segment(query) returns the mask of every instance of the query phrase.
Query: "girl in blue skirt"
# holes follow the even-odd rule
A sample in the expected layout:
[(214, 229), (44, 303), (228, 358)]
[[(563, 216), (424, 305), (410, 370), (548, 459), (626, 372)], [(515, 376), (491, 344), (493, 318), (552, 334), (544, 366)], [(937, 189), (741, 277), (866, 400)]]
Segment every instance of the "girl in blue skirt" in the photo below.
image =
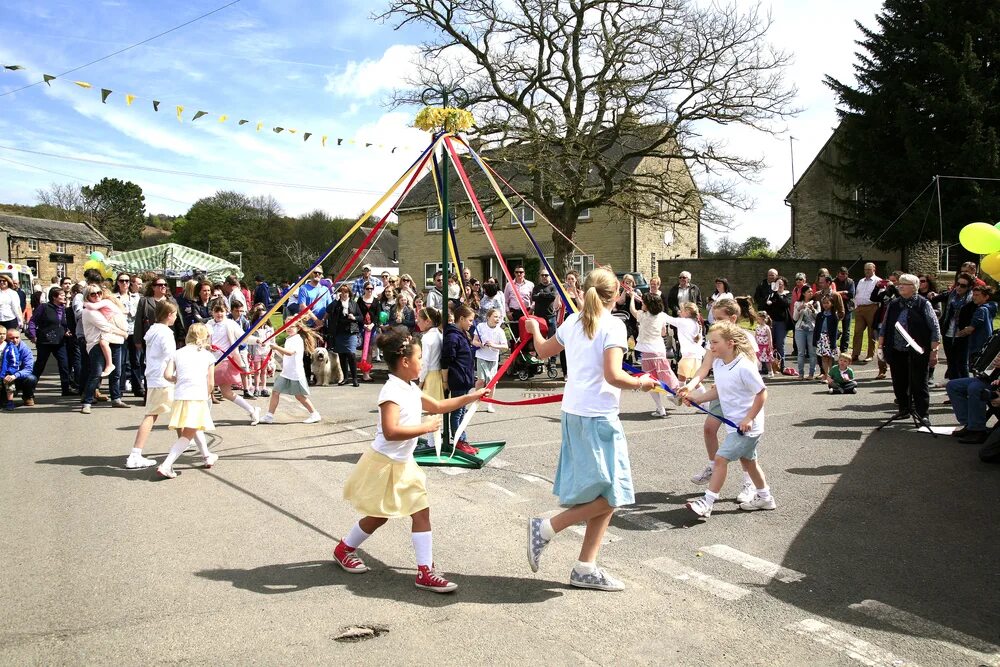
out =
[(633, 377), (622, 370), (623, 353), (628, 349), (625, 323), (610, 314), (621, 291), (616, 275), (606, 267), (591, 271), (584, 282), (584, 309), (566, 318), (554, 337), (544, 340), (534, 319), (525, 320), (527, 331), (532, 335), (536, 353), (542, 360), (565, 351), (567, 362), (567, 382), (562, 403), (562, 441), (554, 487), (554, 491), (565, 510), (551, 519), (533, 518), (528, 521), (527, 557), (532, 571), (537, 572), (542, 552), (555, 535), (571, 525), (586, 522), (586, 529), (579, 558), (570, 575), (570, 585), (577, 587), (611, 591), (624, 590), (624, 584), (596, 565), (597, 554), (615, 508), (634, 503), (634, 495), (626, 441), (618, 415), (621, 389), (650, 391), (658, 384), (649, 376)]

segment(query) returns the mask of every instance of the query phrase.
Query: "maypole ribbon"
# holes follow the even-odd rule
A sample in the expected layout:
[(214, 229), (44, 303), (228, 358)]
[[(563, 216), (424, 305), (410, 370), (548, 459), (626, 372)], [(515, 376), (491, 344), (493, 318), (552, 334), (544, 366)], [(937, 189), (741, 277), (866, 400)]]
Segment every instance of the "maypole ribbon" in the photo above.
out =
[[(724, 417), (716, 414), (710, 411), (699, 404), (688, 399), (690, 405), (725, 424), (734, 428), (742, 435), (742, 431), (739, 425)], [(633, 376), (648, 375), (635, 366), (623, 361), (623, 368)], [(664, 383), (657, 378), (652, 378), (657, 381), (662, 389), (673, 396), (677, 396), (677, 393)]]

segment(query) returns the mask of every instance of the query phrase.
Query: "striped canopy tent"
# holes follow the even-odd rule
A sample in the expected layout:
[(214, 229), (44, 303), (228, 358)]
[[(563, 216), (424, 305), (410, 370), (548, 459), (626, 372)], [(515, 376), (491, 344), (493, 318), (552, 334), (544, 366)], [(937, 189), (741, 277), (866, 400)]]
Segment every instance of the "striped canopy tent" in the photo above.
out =
[(242, 279), (243, 273), (237, 265), (204, 252), (173, 243), (169, 243), (123, 252), (115, 253), (105, 262), (117, 272), (130, 272), (135, 273), (147, 271), (161, 273), (170, 279), (187, 279), (197, 273), (205, 275), (209, 280), (220, 281), (230, 274)]

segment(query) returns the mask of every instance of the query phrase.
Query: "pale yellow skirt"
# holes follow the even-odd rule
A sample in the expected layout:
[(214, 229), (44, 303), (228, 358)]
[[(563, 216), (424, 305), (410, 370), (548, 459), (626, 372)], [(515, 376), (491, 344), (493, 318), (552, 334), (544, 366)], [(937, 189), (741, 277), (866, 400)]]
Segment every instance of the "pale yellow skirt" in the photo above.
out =
[(398, 462), (370, 448), (364, 453), (345, 483), (342, 496), (351, 503), (357, 511), (367, 516), (387, 518), (407, 517), (429, 507), (429, 502), (426, 490), (426, 475), (412, 458), (404, 462)]
[(170, 412), (173, 404), (173, 385), (166, 387), (156, 387), (147, 389), (146, 398), (146, 416), (155, 416), (164, 415)]
[(444, 400), (444, 386), (441, 371), (429, 371), (425, 379), (422, 392), (437, 400)]
[(216, 429), (210, 413), (210, 405), (208, 400), (178, 400), (173, 402), (171, 419), (169, 425), (169, 429), (195, 429), (201, 431), (212, 431)]

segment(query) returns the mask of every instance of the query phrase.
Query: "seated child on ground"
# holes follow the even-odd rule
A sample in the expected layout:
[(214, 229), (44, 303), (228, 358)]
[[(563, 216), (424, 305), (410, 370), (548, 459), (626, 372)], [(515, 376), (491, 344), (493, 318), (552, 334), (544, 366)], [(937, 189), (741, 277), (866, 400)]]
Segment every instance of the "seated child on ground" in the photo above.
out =
[(829, 393), (836, 394), (856, 394), (857, 383), (854, 379), (854, 372), (850, 365), (852, 358), (850, 353), (841, 353), (838, 358), (838, 364), (829, 371), (827, 382), (829, 387)]

